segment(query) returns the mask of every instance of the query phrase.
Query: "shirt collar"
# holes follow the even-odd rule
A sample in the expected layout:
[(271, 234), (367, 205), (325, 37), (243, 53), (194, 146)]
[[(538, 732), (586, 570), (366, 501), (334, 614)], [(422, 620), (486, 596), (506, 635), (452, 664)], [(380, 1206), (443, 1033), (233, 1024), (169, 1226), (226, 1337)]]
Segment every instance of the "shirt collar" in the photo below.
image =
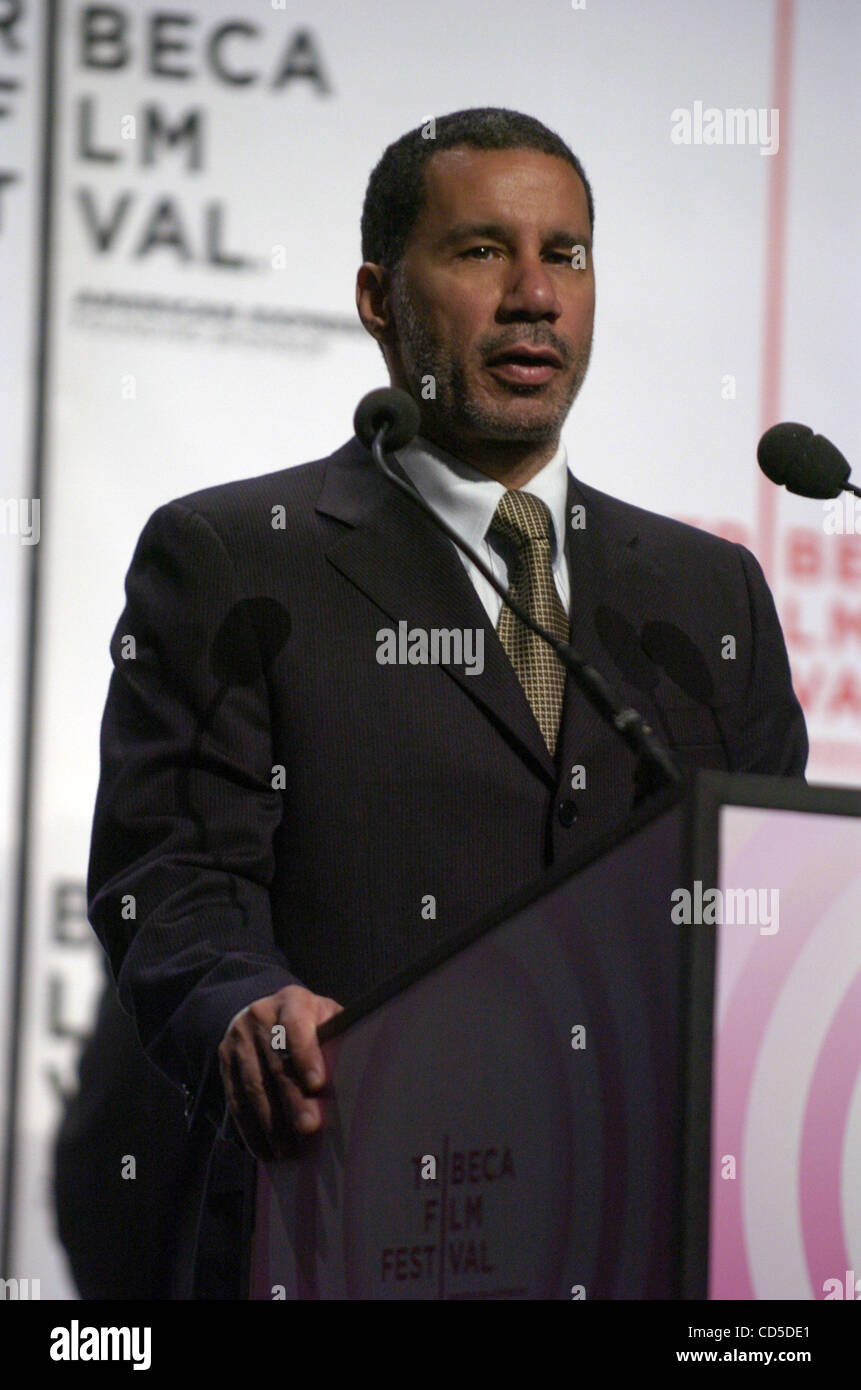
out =
[[(410, 480), (425, 499), (464, 540), (475, 548), (481, 548), (500, 499), (506, 490), (502, 484), (443, 450), (437, 444), (417, 435), (407, 446), (395, 452), (395, 456)], [(552, 556), (554, 565), (560, 556), (560, 539), (565, 537), (568, 487), (567, 451), (561, 440), (557, 452), (526, 485), (525, 491), (541, 499), (548, 506), (553, 524)]]

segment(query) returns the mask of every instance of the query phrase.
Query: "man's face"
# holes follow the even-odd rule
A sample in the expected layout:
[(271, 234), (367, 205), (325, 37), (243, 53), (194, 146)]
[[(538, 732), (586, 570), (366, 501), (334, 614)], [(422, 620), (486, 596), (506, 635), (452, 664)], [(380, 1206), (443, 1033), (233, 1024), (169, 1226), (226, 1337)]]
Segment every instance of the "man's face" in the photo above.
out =
[[(393, 336), (385, 338), (392, 383), (410, 391), (422, 409), (422, 432), (455, 453), (471, 454), (482, 441), (554, 445), (587, 371), (592, 339), (595, 289), (587, 200), (583, 183), (566, 160), (529, 150), (479, 151), (464, 147), (439, 152), (425, 166), (427, 200), (409, 239), (392, 287)], [(583, 247), (584, 268), (577, 268), (574, 247)], [(428, 376), (434, 379), (435, 399), (428, 399)]]

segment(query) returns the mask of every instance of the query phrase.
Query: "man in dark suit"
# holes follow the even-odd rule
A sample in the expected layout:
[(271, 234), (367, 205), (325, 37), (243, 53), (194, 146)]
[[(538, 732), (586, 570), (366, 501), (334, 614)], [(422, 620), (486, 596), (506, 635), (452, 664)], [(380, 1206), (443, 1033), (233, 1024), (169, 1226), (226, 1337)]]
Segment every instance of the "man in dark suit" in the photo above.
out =
[[(243, 1210), (257, 1157), (272, 1158), (320, 1125), (324, 1064), (315, 1029), (344, 1005), (521, 889), (567, 855), (624, 826), (636, 798), (635, 758), (574, 686), (551, 651), (515, 621), (486, 580), (414, 505), (373, 470), (368, 452), (355, 437), (326, 459), (187, 496), (159, 509), (144, 528), (127, 580), (127, 604), (112, 641), (115, 666), (105, 713), (89, 882), (91, 918), (148, 1055), (186, 1094), (190, 1122), (218, 1125), (201, 1222), (198, 1295), (235, 1296)], [(421, 409), (420, 435), (397, 455), (399, 469), (504, 578), (531, 613), (600, 666), (688, 765), (802, 776), (808, 744), (773, 603), (755, 558), (743, 548), (612, 499), (572, 477), (559, 434), (588, 368), (594, 314), (593, 199), (581, 165), (558, 137), (530, 117), (493, 109), (455, 113), (390, 145), (371, 177), (363, 211), (357, 307), (364, 326), (380, 345), (393, 383), (411, 394)], [(286, 1028), (287, 1053), (272, 1046), (277, 1024)]]

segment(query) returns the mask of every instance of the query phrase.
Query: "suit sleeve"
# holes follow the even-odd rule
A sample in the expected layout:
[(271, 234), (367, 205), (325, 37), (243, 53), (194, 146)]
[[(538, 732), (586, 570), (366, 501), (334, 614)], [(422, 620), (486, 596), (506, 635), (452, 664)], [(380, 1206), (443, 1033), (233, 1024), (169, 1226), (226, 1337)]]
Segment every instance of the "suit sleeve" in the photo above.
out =
[(281, 817), (281, 794), (273, 789), (270, 707), (265, 663), (253, 619), (255, 597), (239, 593), (230, 556), (207, 520), (178, 502), (156, 511), (141, 534), (126, 581), (126, 604), (110, 644), (114, 666), (101, 729), (101, 773), (93, 824), (88, 877), (89, 918), (106, 951), (122, 1001), (151, 1060), (185, 1093), (191, 1125), (202, 1113), (218, 1125), (225, 1111), (216, 1050), (231, 1018), (250, 1002), (297, 981), (273, 937), (269, 891), (274, 869), (272, 838)]
[(734, 771), (803, 778), (808, 754), (808, 739), (803, 712), (794, 691), (784, 638), (772, 596), (759, 563), (750, 551), (738, 545), (749, 603), (751, 652), (745, 704), (743, 708)]

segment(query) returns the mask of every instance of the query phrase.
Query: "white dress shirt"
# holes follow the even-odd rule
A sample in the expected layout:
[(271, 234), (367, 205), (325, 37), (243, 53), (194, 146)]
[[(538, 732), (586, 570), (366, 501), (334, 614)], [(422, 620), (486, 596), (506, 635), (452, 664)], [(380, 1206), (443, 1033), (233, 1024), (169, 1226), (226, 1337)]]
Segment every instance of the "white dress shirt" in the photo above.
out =
[[(418, 436), (395, 455), (410, 480), (428, 503), (482, 557), (499, 580), (508, 586), (508, 567), (497, 537), (487, 534), (499, 501), (506, 490), (503, 485), (475, 468), (455, 458), (430, 441)], [(558, 451), (522, 489), (541, 499), (549, 508), (552, 524), (550, 541), (554, 580), (566, 614), (570, 607), (570, 582), (564, 544), (567, 508), (568, 469), (566, 449), (561, 440)], [(473, 563), (458, 550), (458, 554), (495, 629), (503, 601)]]

